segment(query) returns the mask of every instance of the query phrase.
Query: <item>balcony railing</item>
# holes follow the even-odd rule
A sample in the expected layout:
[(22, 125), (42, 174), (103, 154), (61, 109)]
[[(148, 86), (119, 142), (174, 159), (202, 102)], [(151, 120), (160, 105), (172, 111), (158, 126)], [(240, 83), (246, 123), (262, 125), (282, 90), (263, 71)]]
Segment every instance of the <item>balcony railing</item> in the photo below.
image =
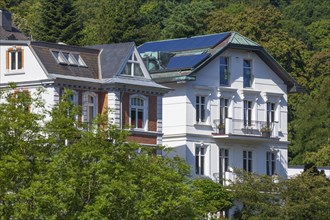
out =
[(222, 135), (245, 135), (270, 138), (273, 137), (278, 137), (278, 123), (276, 122), (257, 121), (247, 120), (237, 119), (227, 118), (224, 120), (214, 120), (214, 126), (215, 134)]

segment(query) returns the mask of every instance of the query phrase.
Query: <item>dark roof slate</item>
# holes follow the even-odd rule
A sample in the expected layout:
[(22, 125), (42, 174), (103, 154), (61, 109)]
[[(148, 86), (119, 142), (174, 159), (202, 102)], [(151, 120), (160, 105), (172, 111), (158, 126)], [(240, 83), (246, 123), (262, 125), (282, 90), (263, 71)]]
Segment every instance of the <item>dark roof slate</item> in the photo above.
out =
[[(98, 60), (98, 56), (100, 52), (99, 50), (91, 49), (86, 48), (52, 43), (38, 42), (32, 41), (31, 45), (33, 49), (44, 66), (49, 74), (54, 74), (71, 76), (91, 78), (95, 79), (99, 79)], [(52, 50), (56, 51), (69, 52), (79, 53), (79, 54), (87, 65), (87, 67), (70, 65), (63, 64), (59, 64), (54, 57), (51, 52)]]
[(16, 27), (13, 27), (12, 26), (11, 31), (6, 30), (4, 27), (0, 26), (0, 40), (28, 40), (29, 38), (24, 34), (19, 31)]
[(101, 62), (101, 68), (102, 78), (105, 79), (113, 78), (115, 76), (120, 73), (133, 51), (135, 46), (134, 42), (129, 42), (125, 43), (108, 44), (91, 46), (87, 47), (101, 50), (100, 60)]

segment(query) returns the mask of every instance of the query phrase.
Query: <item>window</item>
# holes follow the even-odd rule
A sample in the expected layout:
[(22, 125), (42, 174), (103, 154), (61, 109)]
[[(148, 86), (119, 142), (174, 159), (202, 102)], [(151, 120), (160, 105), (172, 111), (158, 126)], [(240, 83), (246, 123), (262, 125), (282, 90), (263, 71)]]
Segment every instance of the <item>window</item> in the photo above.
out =
[(92, 123), (94, 118), (96, 117), (97, 113), (97, 95), (94, 93), (89, 93), (85, 94), (85, 104), (86, 110), (85, 115), (86, 113), (86, 118), (85, 122), (89, 124), (90, 126)]
[(229, 102), (229, 100), (224, 98), (220, 98), (220, 124), (224, 124), (225, 123), (225, 119), (228, 118)]
[(243, 154), (243, 170), (244, 170), (248, 172), (252, 172), (252, 151), (245, 151), (244, 149)]
[(252, 102), (250, 101), (244, 100), (244, 110), (243, 108), (244, 113), (243, 117), (244, 121), (244, 127), (248, 126), (252, 126)]
[(223, 180), (225, 177), (224, 175), (226, 171), (227, 173), (229, 169), (229, 153), (228, 149), (220, 148), (219, 151), (219, 175), (220, 179), (219, 179), (221, 184), (223, 184)]
[(196, 123), (206, 122), (206, 97), (202, 96), (196, 96)]
[(122, 73), (123, 75), (136, 76), (144, 76), (144, 75), (140, 66), (140, 62), (137, 59), (135, 54), (133, 53), (131, 57), (127, 62), (126, 67), (125, 65), (124, 69)]
[(15, 71), (23, 69), (23, 49), (18, 48), (14, 47), (16, 48), (11, 48), (7, 50), (7, 69), (10, 71)]
[(78, 54), (74, 53), (72, 54), (78, 63), (79, 66), (87, 67), (86, 63), (84, 61), (80, 55)]
[(94, 118), (95, 118), (96, 114), (96, 97), (93, 95), (88, 95), (87, 101), (88, 99), (87, 106), (87, 121), (90, 123), (92, 123)]
[(271, 125), (275, 120), (275, 103), (267, 102), (267, 126), (270, 127)]
[(66, 59), (70, 65), (78, 65), (78, 62), (72, 54), (67, 52), (63, 52), (63, 54)]
[(201, 146), (196, 146), (195, 149), (195, 171), (197, 175), (204, 175), (205, 163), (205, 151), (206, 151), (205, 147)]
[(250, 60), (243, 60), (243, 85), (244, 89), (246, 87), (252, 87), (253, 78), (252, 73), (252, 61)]
[(81, 54), (68, 52), (58, 51), (51, 51), (51, 52), (55, 58), (58, 63), (68, 65), (78, 66), (87, 67), (86, 63), (84, 61), (80, 55)]
[(228, 86), (229, 82), (229, 58), (227, 57), (220, 57), (220, 85), (223, 85)]
[(266, 152), (266, 171), (267, 175), (274, 175), (276, 168), (276, 154), (272, 152)]
[(137, 97), (132, 97), (130, 100), (130, 124), (132, 128), (135, 128), (144, 129), (146, 126), (147, 105), (146, 100), (145, 98)]

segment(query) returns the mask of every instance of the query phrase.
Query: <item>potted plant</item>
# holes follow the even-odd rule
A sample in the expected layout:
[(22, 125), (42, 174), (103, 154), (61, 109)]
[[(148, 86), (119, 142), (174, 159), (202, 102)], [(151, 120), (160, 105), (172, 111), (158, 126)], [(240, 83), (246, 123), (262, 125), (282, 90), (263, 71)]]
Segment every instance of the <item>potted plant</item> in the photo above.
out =
[(260, 132), (261, 132), (263, 137), (268, 137), (269, 138), (272, 131), (272, 130), (269, 126), (265, 126), (261, 128)]
[(225, 134), (225, 124), (224, 123), (220, 123), (217, 127), (218, 127), (219, 133), (220, 134)]

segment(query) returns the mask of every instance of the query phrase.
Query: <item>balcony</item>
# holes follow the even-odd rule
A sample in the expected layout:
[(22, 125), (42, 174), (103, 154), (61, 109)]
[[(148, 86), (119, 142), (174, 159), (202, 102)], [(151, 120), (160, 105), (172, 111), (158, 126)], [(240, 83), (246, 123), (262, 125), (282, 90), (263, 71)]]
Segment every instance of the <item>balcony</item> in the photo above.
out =
[(267, 123), (266, 121), (245, 121), (241, 119), (226, 118), (225, 120), (214, 120), (214, 128), (213, 126), (214, 132), (212, 134), (214, 138), (227, 138), (231, 137), (234, 138), (247, 137), (259, 139), (278, 139), (278, 123), (276, 122)]

